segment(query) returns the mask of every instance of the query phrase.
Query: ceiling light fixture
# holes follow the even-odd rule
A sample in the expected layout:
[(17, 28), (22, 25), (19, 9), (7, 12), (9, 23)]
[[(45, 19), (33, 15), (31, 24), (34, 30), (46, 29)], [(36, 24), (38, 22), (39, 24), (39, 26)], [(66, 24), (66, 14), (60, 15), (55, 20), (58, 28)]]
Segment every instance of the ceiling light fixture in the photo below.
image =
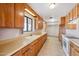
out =
[(25, 9), (27, 12), (33, 16), (35, 16), (35, 14), (34, 14), (30, 11), (27, 9)]
[(56, 6), (55, 3), (51, 3), (49, 6), (50, 9), (52, 9)]

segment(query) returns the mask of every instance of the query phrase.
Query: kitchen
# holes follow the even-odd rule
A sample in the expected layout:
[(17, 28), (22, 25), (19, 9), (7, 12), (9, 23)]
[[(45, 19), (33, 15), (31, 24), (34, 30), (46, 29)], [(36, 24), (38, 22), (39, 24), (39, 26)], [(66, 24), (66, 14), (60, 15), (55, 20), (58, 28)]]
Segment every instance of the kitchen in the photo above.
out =
[[(79, 19), (79, 4), (77, 3), (0, 3), (0, 56), (79, 56), (79, 23), (78, 25)], [(64, 10), (61, 10), (62, 9)]]

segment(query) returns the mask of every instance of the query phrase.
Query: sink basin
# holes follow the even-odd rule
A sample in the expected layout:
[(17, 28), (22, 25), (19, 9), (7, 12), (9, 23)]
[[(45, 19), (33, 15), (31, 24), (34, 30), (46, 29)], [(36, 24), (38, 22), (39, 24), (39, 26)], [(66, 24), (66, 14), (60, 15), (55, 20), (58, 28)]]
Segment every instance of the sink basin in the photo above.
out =
[(33, 39), (37, 37), (39, 35), (31, 35), (33, 36), (24, 37), (24, 39)]
[(24, 37), (25, 40), (30, 41), (31, 41), (37, 38), (39, 35), (31, 35), (33, 36)]

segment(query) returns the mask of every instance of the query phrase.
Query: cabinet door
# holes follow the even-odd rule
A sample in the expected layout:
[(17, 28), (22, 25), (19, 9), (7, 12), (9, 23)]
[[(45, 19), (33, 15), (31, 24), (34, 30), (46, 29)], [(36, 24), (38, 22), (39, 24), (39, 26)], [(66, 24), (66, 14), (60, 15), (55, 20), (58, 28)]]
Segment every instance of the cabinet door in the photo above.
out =
[(69, 24), (68, 23), (68, 15), (66, 15), (65, 18), (65, 25)]
[(79, 52), (78, 52), (73, 48), (71, 48), (71, 56), (79, 56)]
[(79, 17), (79, 4), (76, 5), (77, 11), (77, 17)]
[(30, 50), (30, 47), (32, 46), (29, 45), (27, 46), (25, 46), (25, 47), (21, 49), (22, 56), (29, 56), (30, 51), (29, 53)]
[(3, 5), (4, 4), (0, 3), (0, 27), (4, 27), (4, 10), (3, 12), (4, 8)]
[(38, 26), (39, 25), (38, 22), (38, 18), (36, 16), (35, 21), (36, 24), (35, 25), (36, 28), (34, 29), (38, 30), (39, 29)]
[(0, 14), (0, 19), (1, 17), (0, 22), (0, 26), (4, 27), (7, 28), (5, 27), (9, 28), (10, 26), (10, 28), (14, 27), (14, 4), (12, 3), (2, 3), (4, 4), (0, 4), (0, 11), (1, 9)]
[(24, 4), (22, 3), (15, 3), (15, 7), (14, 5), (15, 9), (15, 27), (18, 28), (23, 28), (24, 24)]
[(35, 56), (37, 53), (38, 48), (37, 47), (37, 43), (38, 45), (37, 41), (34, 41), (32, 44), (30, 50), (31, 48), (31, 52), (30, 55)]
[(73, 56), (79, 56), (79, 47), (77, 46), (72, 42), (70, 42), (70, 55)]
[(40, 19), (38, 23), (39, 30), (40, 29), (44, 28), (43, 27), (43, 21)]
[(61, 17), (60, 19), (60, 23), (61, 25), (65, 25), (65, 17)]
[(72, 13), (73, 19), (77, 18), (77, 9), (76, 5), (73, 9)]

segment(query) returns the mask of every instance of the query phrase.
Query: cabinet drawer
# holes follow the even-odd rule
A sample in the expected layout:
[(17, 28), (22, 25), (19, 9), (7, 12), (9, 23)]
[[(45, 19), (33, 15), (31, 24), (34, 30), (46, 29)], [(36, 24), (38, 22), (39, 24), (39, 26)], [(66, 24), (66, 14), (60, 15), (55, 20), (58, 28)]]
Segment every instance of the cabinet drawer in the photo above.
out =
[(72, 56), (79, 56), (79, 52), (76, 52), (78, 51), (73, 48), (72, 49), (72, 53), (71, 51)]
[(71, 43), (70, 46), (73, 47), (74, 47), (75, 51), (76, 49), (78, 53), (79, 51), (79, 47), (72, 42)]

